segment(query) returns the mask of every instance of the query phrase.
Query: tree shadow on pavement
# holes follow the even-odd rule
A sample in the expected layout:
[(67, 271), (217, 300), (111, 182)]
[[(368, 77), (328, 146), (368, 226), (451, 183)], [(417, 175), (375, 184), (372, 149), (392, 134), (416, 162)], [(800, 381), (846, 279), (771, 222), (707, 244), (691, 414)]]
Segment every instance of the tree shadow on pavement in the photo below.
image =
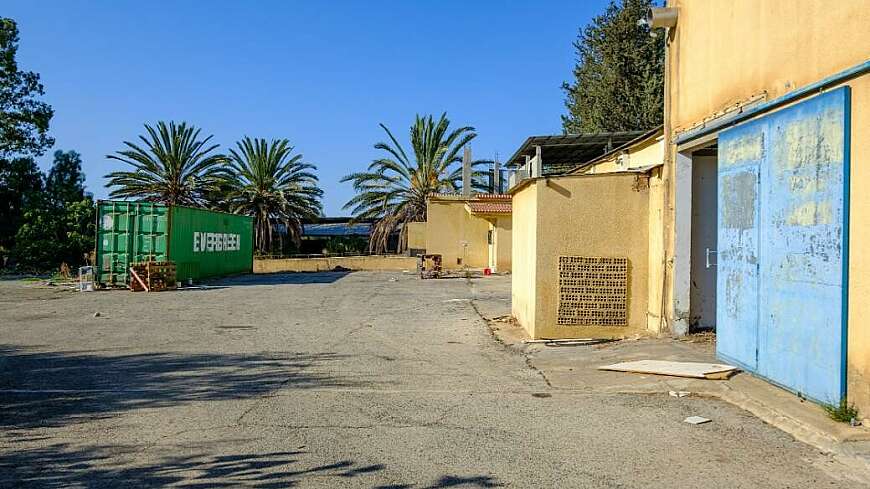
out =
[(126, 410), (164, 407), (199, 401), (242, 399), (265, 395), (276, 389), (303, 389), (333, 387), (357, 387), (373, 385), (317, 372), (322, 365), (341, 360), (346, 356), (332, 353), (305, 354), (297, 353), (244, 354), (154, 353), (119, 355), (102, 355), (89, 352), (40, 352), (9, 346), (0, 346), (0, 428), (52, 427), (112, 415)]
[(270, 285), (305, 284), (325, 284), (334, 283), (352, 273), (349, 269), (341, 271), (305, 272), (272, 273), (252, 274), (242, 275), (216, 280), (209, 283), (215, 286), (247, 286)]
[(483, 488), (504, 487), (505, 485), (499, 482), (494, 478), (490, 476), (479, 476), (465, 477), (450, 475), (442, 476), (436, 483), (429, 485), (418, 485), (398, 484), (384, 485), (375, 487), (374, 489), (435, 489), (457, 487), (474, 487)]
[(442, 477), (433, 484), (402, 484), (380, 485), (364, 478), (384, 477), (380, 473), (387, 468), (382, 464), (360, 464), (346, 459), (328, 464), (312, 466), (304, 461), (307, 452), (299, 450), (278, 452), (223, 455), (192, 455), (164, 457), (154, 462), (138, 463), (141, 455), (138, 447), (105, 447), (74, 448), (67, 444), (55, 444), (44, 447), (0, 453), (0, 487), (41, 487), (56, 488), (73, 486), (86, 488), (147, 487), (167, 486), (191, 488), (251, 487), (261, 489), (304, 487), (306, 479), (314, 477), (332, 487), (344, 487), (350, 484), (349, 479), (363, 478), (352, 483), (357, 487), (374, 487), (378, 489), (431, 489), (455, 487), (483, 488), (502, 487), (501, 483), (489, 476), (460, 477), (451, 475)]

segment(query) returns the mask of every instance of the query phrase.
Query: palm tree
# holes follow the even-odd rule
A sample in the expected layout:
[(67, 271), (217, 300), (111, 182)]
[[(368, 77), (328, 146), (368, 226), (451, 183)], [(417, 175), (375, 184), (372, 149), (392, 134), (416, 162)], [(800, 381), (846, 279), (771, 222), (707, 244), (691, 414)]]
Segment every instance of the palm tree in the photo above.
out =
[[(352, 183), (357, 194), (343, 208), (350, 209), (356, 220), (374, 220), (369, 245), (370, 252), (386, 252), (390, 235), (401, 227), (397, 252), (403, 251), (407, 244), (407, 223), (426, 220), (427, 197), (440, 193), (456, 192), (461, 188), (462, 172), (460, 151), (477, 136), (473, 127), (466, 126), (448, 132), (449, 122), (445, 112), (436, 122), (431, 115), (425, 117), (417, 116), (410, 129), (410, 138), (413, 160), (408, 155), (387, 127), (380, 124), (392, 143), (380, 142), (374, 145), (375, 149), (386, 151), (388, 156), (374, 160), (365, 171), (347, 175), (340, 181)], [(483, 172), (472, 171), (474, 189), (485, 190), (484, 186), (478, 183)], [(490, 163), (484, 159), (472, 163), (473, 167)]]
[(118, 151), (107, 158), (121, 161), (133, 167), (133, 171), (116, 171), (104, 176), (109, 179), (106, 187), (115, 187), (110, 193), (111, 198), (131, 198), (168, 204), (201, 205), (204, 193), (214, 184), (221, 164), (225, 161), (225, 157), (212, 152), (220, 145), (215, 144), (209, 145), (212, 136), (199, 140), (200, 130), (183, 122), (177, 124), (160, 121), (155, 127), (145, 124), (148, 137), (140, 135), (141, 145), (124, 140), (126, 150)]
[[(229, 151), (229, 163), (222, 183), (227, 192), (226, 197), (231, 212), (253, 216), (255, 225), (255, 243), (260, 252), (271, 251), (274, 231), (282, 226), (290, 239), (298, 245), (301, 234), (303, 219), (319, 217), (322, 213), (321, 199), (323, 192), (318, 186), (318, 177), (312, 172), (317, 168), (311, 164), (303, 162), (301, 154), (293, 154), (293, 148), (286, 139), (268, 141), (246, 137)], [(280, 244), (283, 249), (283, 233), (279, 232)]]

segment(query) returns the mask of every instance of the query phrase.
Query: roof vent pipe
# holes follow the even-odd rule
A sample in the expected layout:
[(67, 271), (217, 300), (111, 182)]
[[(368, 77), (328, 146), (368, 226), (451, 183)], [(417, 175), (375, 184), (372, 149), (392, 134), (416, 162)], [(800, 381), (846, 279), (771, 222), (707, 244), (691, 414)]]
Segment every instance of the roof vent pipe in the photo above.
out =
[(465, 145), (462, 164), (462, 193), (463, 197), (471, 197), (471, 149), (469, 145)]

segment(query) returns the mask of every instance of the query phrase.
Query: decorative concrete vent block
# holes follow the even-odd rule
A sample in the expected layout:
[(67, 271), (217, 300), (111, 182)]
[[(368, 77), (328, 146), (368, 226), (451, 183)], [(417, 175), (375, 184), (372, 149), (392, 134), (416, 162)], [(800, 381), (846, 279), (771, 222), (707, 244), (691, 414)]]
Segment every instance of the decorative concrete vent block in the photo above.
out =
[(559, 270), (559, 298), (557, 320), (557, 325), (610, 326), (627, 326), (628, 314), (628, 293), (629, 265), (628, 258), (620, 257), (615, 258), (572, 256), (560, 256), (558, 264)]

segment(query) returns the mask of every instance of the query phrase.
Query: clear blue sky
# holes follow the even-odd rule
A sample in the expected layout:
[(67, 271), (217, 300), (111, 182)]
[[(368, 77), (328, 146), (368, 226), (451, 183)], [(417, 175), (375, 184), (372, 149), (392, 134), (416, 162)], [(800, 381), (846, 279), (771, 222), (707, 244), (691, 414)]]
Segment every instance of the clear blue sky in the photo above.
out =
[[(0, 14), (17, 20), (20, 32), (19, 66), (41, 73), (47, 100), (56, 110), (51, 129), (58, 149), (79, 151), (83, 157), (88, 189), (98, 198), (106, 198), (103, 175), (121, 165), (104, 157), (143, 132), (142, 123), (160, 120), (186, 120), (214, 136), (224, 149), (243, 136), (289, 139), (306, 160), (317, 165), (324, 193), (326, 215), (347, 215), (342, 206), (351, 195), (351, 186), (338, 182), (343, 175), (366, 166), (378, 153), (371, 146), (385, 137), (377, 123), (384, 122), (404, 142), (415, 113), (447, 113), (454, 125), (474, 125), (480, 136), (471, 144), (476, 158), (491, 158), (497, 151), (503, 161), (530, 135), (559, 133), (564, 98), (559, 85), (570, 77), (574, 58), (572, 44), (578, 29), (604, 8), (606, 1), (296, 1), (60, 1), (4, 0)], [(50, 164), (50, 152), (39, 161), (44, 169)]]

